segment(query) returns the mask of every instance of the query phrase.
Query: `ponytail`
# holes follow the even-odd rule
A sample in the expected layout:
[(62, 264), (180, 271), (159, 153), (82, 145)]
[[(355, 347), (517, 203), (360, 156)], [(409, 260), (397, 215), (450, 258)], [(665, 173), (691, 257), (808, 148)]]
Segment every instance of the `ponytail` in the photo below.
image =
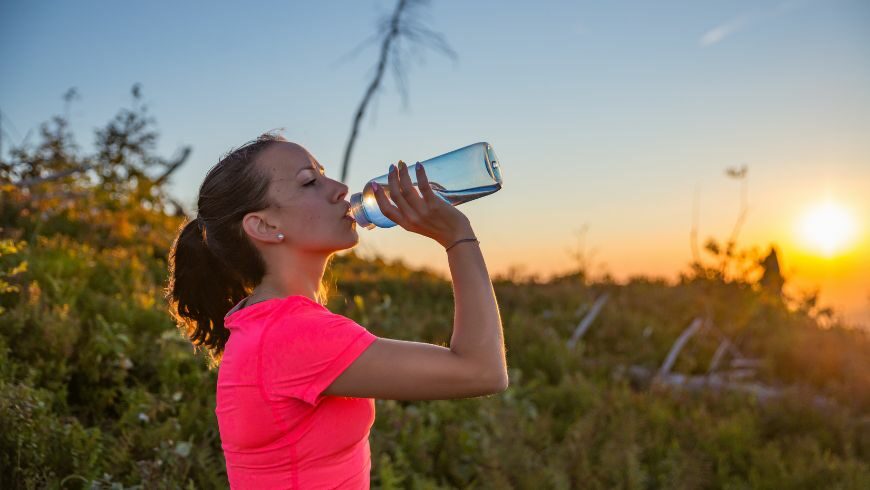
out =
[(229, 337), (229, 330), (224, 327), (224, 317), (231, 308), (249, 294), (252, 287), (246, 285), (221, 262), (207, 246), (197, 218), (186, 223), (175, 241), (170, 252), (170, 281), (167, 294), (170, 306), (170, 312), (185, 335), (193, 344), (195, 349), (203, 347), (208, 351), (210, 368), (219, 365), (225, 345)]
[(281, 136), (267, 133), (227, 154), (207, 174), (199, 192), (198, 217), (183, 224), (169, 252), (169, 279), (165, 294), (170, 313), (196, 350), (203, 347), (208, 351), (210, 368), (218, 367), (230, 332), (224, 325), (224, 317), (233, 306), (249, 295), (265, 276), (266, 266), (261, 255), (242, 229), (241, 221), (247, 213), (266, 208), (269, 204), (267, 199), (268, 179), (254, 164), (256, 155), (274, 141), (285, 141)]

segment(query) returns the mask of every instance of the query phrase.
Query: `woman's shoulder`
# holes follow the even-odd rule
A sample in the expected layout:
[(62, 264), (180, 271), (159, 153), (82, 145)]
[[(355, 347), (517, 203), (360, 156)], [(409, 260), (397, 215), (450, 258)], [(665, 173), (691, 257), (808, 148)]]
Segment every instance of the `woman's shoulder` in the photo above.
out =
[(285, 346), (293, 344), (307, 348), (315, 348), (325, 343), (333, 344), (362, 335), (366, 329), (354, 320), (341, 314), (331, 312), (324, 306), (309, 300), (292, 300), (275, 307), (273, 314), (264, 323), (265, 327), (260, 340), (262, 345)]
[(268, 299), (248, 304), (248, 298), (243, 299), (225, 315), (225, 324), (238, 324), (244, 322), (269, 322), (280, 321), (291, 316), (308, 315), (327, 315), (332, 314), (326, 307), (305, 296), (299, 295), (292, 295), (285, 297)]

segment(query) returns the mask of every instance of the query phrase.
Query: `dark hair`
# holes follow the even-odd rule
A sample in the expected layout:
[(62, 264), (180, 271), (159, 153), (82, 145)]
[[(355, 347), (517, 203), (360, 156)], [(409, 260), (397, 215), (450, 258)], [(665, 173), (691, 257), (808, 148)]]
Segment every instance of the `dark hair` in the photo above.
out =
[(170, 311), (178, 326), (194, 345), (194, 350), (203, 346), (208, 350), (210, 369), (219, 365), (230, 332), (224, 325), (224, 316), (236, 304), (250, 294), (262, 280), (266, 272), (266, 265), (261, 255), (241, 227), (242, 218), (248, 213), (268, 207), (268, 176), (255, 165), (256, 158), (264, 149), (275, 142), (286, 141), (282, 136), (269, 132), (227, 153), (207, 174), (199, 190), (198, 203), (198, 217), (182, 225), (169, 253), (169, 280), (165, 295)]

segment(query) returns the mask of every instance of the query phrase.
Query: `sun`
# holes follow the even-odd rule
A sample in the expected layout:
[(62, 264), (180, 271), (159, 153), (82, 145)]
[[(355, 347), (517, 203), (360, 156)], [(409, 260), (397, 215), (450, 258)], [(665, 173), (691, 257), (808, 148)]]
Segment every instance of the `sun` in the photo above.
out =
[(825, 257), (831, 257), (845, 250), (853, 243), (856, 229), (856, 221), (847, 208), (833, 201), (826, 201), (812, 206), (804, 213), (799, 223), (798, 231), (802, 241), (806, 246)]

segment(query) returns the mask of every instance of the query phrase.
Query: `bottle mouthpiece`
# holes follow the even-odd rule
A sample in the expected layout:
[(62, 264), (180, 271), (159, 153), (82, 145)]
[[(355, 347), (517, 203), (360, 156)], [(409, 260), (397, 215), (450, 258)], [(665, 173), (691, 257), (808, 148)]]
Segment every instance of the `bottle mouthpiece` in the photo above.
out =
[(369, 230), (376, 226), (367, 217), (363, 203), (363, 193), (359, 192), (352, 195), (350, 199), (350, 211), (358, 226), (362, 226)]

